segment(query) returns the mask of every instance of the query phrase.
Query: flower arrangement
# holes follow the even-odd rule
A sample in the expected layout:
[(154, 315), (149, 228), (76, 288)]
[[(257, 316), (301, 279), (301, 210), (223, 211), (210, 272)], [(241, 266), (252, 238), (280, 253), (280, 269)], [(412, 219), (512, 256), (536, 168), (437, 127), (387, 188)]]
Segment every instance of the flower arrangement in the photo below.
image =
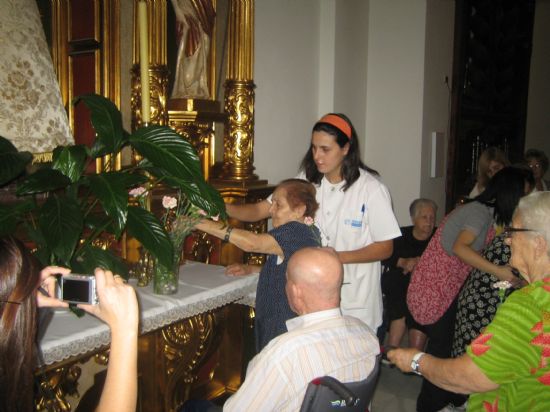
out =
[[(178, 272), (181, 254), (186, 237), (193, 231), (196, 224), (209, 215), (208, 213), (192, 204), (185, 195), (178, 191), (177, 197), (167, 196), (162, 197), (162, 204), (163, 212), (160, 219), (163, 227), (167, 232), (174, 250), (173, 260), (170, 265), (162, 264), (157, 260), (153, 261), (151, 267), (148, 263), (138, 269), (140, 271), (147, 271), (146, 275), (153, 278), (154, 284), (154, 292), (160, 294), (171, 294), (177, 292), (178, 280)], [(129, 195), (137, 200), (142, 207), (145, 207), (148, 200), (149, 192), (145, 187), (139, 186), (129, 191)], [(139, 283), (144, 286), (149, 282), (149, 278)], [(219, 214), (210, 218), (217, 221), (219, 219)]]
[[(163, 222), (147, 208), (146, 195), (159, 187), (173, 190), (183, 201), (176, 206), (172, 200), (167, 201), (167, 211), (192, 215), (203, 209), (209, 216), (225, 217), (225, 205), (219, 193), (205, 181), (201, 171), (200, 161), (192, 145), (169, 127), (154, 125), (143, 127), (130, 134), (123, 129), (121, 113), (112, 102), (102, 96), (90, 94), (78, 97), (73, 104), (81, 102), (89, 108), (96, 137), (91, 146), (79, 145), (61, 146), (54, 149), (52, 162), (31, 173), (27, 169), (33, 159), (31, 153), (18, 151), (9, 140), (0, 136), (0, 187), (10, 184), (15, 187), (16, 199), (8, 204), (0, 204), (0, 235), (16, 233), (35, 246), (37, 258), (45, 265), (63, 265), (81, 273), (92, 273), (95, 267), (106, 268), (124, 276), (129, 270), (118, 254), (109, 251), (101, 241), (107, 237), (112, 244), (120, 239), (123, 233), (135, 238), (160, 264), (171, 267), (178, 252), (174, 246), (173, 230), (166, 230), (169, 212)], [(88, 167), (99, 159), (114, 158), (126, 146), (141, 156), (142, 160), (137, 164), (115, 171), (108, 167), (98, 173), (87, 173)], [(186, 230), (178, 229), (177, 233), (184, 234)], [(136, 196), (138, 201), (129, 201)]]
[(511, 288), (512, 287), (512, 283), (508, 281), (504, 280), (505, 281), (500, 281), (496, 282), (493, 284), (493, 288), (498, 288), (498, 292), (500, 301), (501, 304), (504, 300), (504, 297), (507, 289)]

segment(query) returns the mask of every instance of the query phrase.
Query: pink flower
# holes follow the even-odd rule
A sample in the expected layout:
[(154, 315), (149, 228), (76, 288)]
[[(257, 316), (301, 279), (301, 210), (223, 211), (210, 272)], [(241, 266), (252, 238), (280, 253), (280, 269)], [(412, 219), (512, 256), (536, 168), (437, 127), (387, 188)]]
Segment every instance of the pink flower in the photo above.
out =
[(165, 209), (174, 209), (177, 205), (177, 199), (173, 197), (168, 196), (164, 196), (162, 200), (162, 204)]
[(143, 195), (147, 190), (143, 187), (139, 186), (129, 191), (129, 195), (136, 197)]
[(312, 217), (308, 216), (307, 215), (304, 219), (304, 224), (307, 224), (305, 225), (310, 226), (314, 224), (314, 219)]
[(198, 212), (198, 214), (204, 216), (208, 216), (206, 212), (202, 209), (199, 209)]

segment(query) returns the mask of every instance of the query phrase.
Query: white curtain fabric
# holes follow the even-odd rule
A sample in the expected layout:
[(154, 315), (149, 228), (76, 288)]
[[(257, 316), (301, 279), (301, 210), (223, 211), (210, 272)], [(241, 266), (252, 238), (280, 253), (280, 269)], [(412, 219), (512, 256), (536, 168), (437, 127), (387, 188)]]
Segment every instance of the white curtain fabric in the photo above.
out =
[(69, 127), (67, 115), (62, 103), (59, 85), (56, 77), (37, 6), (35, 0), (0, 0), (0, 73), (0, 135), (10, 140), (18, 149), (38, 153), (48, 152), (57, 146), (75, 143)]

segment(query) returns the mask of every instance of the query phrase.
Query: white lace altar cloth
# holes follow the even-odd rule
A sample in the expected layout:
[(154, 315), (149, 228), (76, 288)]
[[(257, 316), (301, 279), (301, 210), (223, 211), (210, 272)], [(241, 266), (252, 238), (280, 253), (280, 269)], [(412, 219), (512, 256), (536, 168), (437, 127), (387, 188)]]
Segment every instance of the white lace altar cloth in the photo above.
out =
[[(153, 294), (152, 285), (136, 288), (141, 313), (140, 330), (142, 334), (161, 328), (171, 323), (209, 311), (240, 300), (256, 290), (258, 275), (239, 277), (228, 276), (224, 274), (224, 267), (193, 262), (188, 262), (180, 267), (179, 289), (177, 294), (166, 296)], [(42, 352), (43, 363), (47, 365), (62, 361), (69, 358), (93, 352), (110, 344), (110, 332), (106, 324), (91, 315), (87, 314), (81, 318), (76, 317), (73, 313), (65, 309), (56, 309), (52, 318), (48, 324), (39, 345)], [(135, 281), (131, 279), (130, 283), (135, 285)]]

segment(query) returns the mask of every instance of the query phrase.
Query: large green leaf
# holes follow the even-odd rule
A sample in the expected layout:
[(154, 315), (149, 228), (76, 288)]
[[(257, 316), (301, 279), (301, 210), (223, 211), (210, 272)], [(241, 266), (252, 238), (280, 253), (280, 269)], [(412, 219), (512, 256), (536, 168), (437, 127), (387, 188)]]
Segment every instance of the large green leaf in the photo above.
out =
[(59, 171), (69, 178), (74, 183), (78, 181), (84, 171), (87, 157), (87, 151), (85, 146), (81, 145), (74, 145), (76, 146), (57, 147), (53, 152), (53, 159), (52, 168)]
[(153, 125), (139, 129), (130, 136), (130, 144), (138, 153), (147, 159), (155, 166), (164, 170), (167, 174), (186, 181), (193, 181), (199, 179), (203, 179), (201, 171), (199, 158), (191, 144), (169, 127)]
[(108, 216), (114, 219), (115, 229), (115, 236), (120, 236), (126, 224), (128, 203), (128, 188), (142, 184), (147, 180), (145, 176), (139, 175), (134, 175), (122, 172), (109, 172), (87, 176), (87, 181), (93, 193), (99, 200)]
[(129, 235), (134, 237), (152, 254), (159, 260), (161, 264), (171, 268), (174, 260), (174, 251), (173, 246), (167, 233), (158, 219), (150, 212), (141, 208), (129, 205), (128, 210), (127, 229)]
[(217, 190), (208, 184), (202, 177), (193, 181), (188, 181), (167, 175), (162, 169), (153, 167), (144, 163), (144, 168), (151, 174), (163, 181), (166, 185), (180, 190), (189, 200), (193, 205), (207, 212), (209, 216), (218, 216), (223, 219), (227, 218), (225, 206), (223, 199)]
[(96, 143), (92, 149), (93, 158), (110, 153), (117, 153), (123, 147), (126, 142), (126, 137), (123, 130), (121, 113), (114, 103), (102, 96), (94, 94), (85, 94), (74, 99), (73, 104), (78, 104), (81, 100), (88, 107), (91, 113), (91, 121), (96, 133)]
[(17, 226), (20, 221), (22, 215), (29, 212), (34, 209), (36, 205), (33, 199), (28, 199), (24, 201), (16, 204), (6, 205), (0, 205), (0, 236), (11, 234), (16, 230)]
[(43, 266), (47, 266), (55, 263), (55, 260), (52, 259), (52, 254), (50, 250), (47, 245), (43, 235), (39, 228), (35, 227), (28, 221), (23, 224), (27, 237), (37, 246), (34, 252), (34, 256), (41, 262)]
[(57, 264), (68, 264), (74, 252), (75, 248), (83, 230), (83, 216), (79, 204), (74, 199), (70, 198), (53, 195), (45, 202), (40, 211), (39, 226), (47, 245), (54, 255)]
[(59, 171), (48, 168), (44, 168), (38, 170), (24, 179), (19, 185), (16, 192), (18, 196), (27, 195), (40, 193), (57, 190), (58, 189), (67, 187), (71, 182), (69, 178)]
[(218, 216), (223, 219), (227, 219), (225, 204), (222, 197), (216, 189), (204, 182), (199, 181), (189, 184), (181, 182), (185, 188), (182, 190), (186, 195), (191, 203), (195, 206), (205, 211), (210, 216)]
[(8, 140), (0, 136), (0, 187), (8, 183), (23, 173), (26, 167), (32, 160), (32, 154), (28, 152), (19, 152), (13, 144)]
[(93, 274), (95, 269), (99, 267), (104, 269), (109, 270), (126, 278), (128, 277), (128, 267), (120, 257), (114, 255), (111, 251), (96, 247), (89, 244), (82, 248), (71, 262), (71, 269), (78, 273)]

